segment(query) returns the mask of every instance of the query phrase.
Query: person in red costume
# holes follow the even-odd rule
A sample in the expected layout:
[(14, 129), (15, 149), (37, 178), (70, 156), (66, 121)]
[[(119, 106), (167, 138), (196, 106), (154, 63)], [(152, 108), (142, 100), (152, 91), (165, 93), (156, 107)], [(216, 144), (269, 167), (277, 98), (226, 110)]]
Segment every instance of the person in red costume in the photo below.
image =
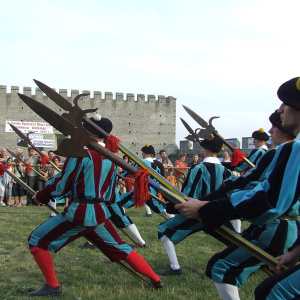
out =
[[(33, 198), (37, 202), (47, 204), (52, 197), (70, 196), (70, 205), (66, 207), (63, 213), (59, 214), (43, 223), (32, 232), (28, 239), (30, 251), (45, 277), (46, 283), (41, 289), (28, 294), (28, 296), (59, 296), (62, 292), (62, 288), (56, 277), (53, 260), (49, 251), (56, 253), (69, 243), (83, 236), (90, 241), (112, 261), (117, 262), (123, 260), (127, 263), (136, 271), (149, 278), (154, 289), (162, 289), (163, 285), (159, 277), (152, 269), (144, 259), (122, 240), (109, 220), (110, 214), (107, 206), (115, 195), (118, 167), (113, 163), (95, 151), (88, 149), (89, 157), (77, 158), (67, 158), (62, 171), (51, 178), (44, 189), (38, 192)], [(112, 129), (112, 124), (109, 119), (96, 115), (91, 120), (109, 134)], [(84, 124), (85, 129), (90, 132), (92, 138), (105, 148), (105, 141), (109, 144), (107, 140), (89, 125)]]

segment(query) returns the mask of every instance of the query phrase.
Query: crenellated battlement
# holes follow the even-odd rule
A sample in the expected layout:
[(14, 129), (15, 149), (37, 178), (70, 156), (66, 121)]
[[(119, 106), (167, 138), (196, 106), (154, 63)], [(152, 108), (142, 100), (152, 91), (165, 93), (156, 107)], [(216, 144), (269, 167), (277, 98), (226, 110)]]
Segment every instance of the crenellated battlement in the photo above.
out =
[[(85, 90), (80, 91), (75, 89), (69, 90), (60, 88), (57, 92), (71, 103), (78, 94), (90, 94), (81, 98), (78, 104), (83, 109), (93, 109), (98, 108), (97, 112), (103, 116), (109, 118), (113, 124), (113, 129), (112, 134), (122, 140), (122, 143), (128, 147), (138, 155), (142, 147), (147, 143), (152, 144), (157, 152), (167, 146), (175, 143), (176, 105), (176, 98), (169, 96), (168, 97), (161, 95), (156, 96), (152, 94), (146, 95), (142, 94), (124, 93), (116, 92), (118, 93), (96, 91), (92, 92)], [(24, 94), (42, 103), (59, 114), (63, 114), (64, 110), (56, 104), (38, 88), (11, 86), (10, 92), (6, 85), (0, 85), (0, 100), (2, 113), (0, 116), (2, 126), (0, 126), (1, 146), (6, 146), (13, 149), (17, 147), (17, 137), (15, 133), (11, 132), (5, 132), (4, 125), (6, 121), (40, 122), (45, 122), (41, 118), (30, 109), (19, 97), (18, 93)], [(54, 129), (53, 134), (44, 134), (43, 139), (54, 140), (54, 147), (57, 147), (57, 143), (62, 137), (61, 133)]]
[[(82, 90), (81, 94), (89, 94), (90, 96), (84, 96), (84, 100), (99, 101), (111, 100), (116, 101), (127, 101), (140, 102), (138, 101), (147, 102), (156, 102), (165, 104), (170, 103), (177, 100), (175, 97), (169, 96), (160, 95), (156, 96), (151, 94), (146, 97), (145, 94), (140, 94), (126, 93), (124, 98), (124, 93), (117, 92), (114, 97), (113, 92), (104, 92), (104, 94), (100, 91), (96, 91)], [(21, 93), (26, 95), (35, 99), (42, 99), (44, 100), (48, 98), (39, 88), (32, 89), (31, 87), (24, 87), (21, 89), (17, 86), (11, 86), (11, 93), (7, 92), (7, 85), (0, 85), (0, 95), (1, 99), (10, 99), (17, 95), (17, 93)], [(79, 90), (72, 89), (68, 97), (68, 89), (59, 89), (58, 92), (60, 95), (67, 99), (74, 99), (80, 93)]]

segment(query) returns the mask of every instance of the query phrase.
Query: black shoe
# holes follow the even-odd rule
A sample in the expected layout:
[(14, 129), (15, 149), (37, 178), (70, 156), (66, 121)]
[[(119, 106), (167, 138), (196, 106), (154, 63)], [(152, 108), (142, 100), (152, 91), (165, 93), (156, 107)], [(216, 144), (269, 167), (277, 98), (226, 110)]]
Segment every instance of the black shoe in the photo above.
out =
[(144, 217), (152, 217), (152, 214), (148, 214), (146, 213)]
[(28, 293), (27, 295), (30, 296), (60, 296), (62, 293), (62, 286), (60, 285), (57, 287), (50, 287), (49, 285), (45, 284), (41, 289), (33, 292)]
[(90, 242), (86, 242), (85, 244), (77, 246), (82, 249), (88, 249), (92, 250), (96, 247), (94, 245), (89, 243)]
[(142, 246), (142, 248), (149, 248), (150, 246), (146, 241)]
[(182, 269), (180, 268), (175, 270), (170, 267), (169, 268), (165, 270), (161, 270), (156, 273), (159, 275), (167, 276), (174, 275), (181, 275), (182, 273)]
[(151, 283), (153, 289), (155, 289), (159, 290), (160, 288), (160, 290), (164, 289), (164, 286), (161, 280), (160, 281), (153, 283)]

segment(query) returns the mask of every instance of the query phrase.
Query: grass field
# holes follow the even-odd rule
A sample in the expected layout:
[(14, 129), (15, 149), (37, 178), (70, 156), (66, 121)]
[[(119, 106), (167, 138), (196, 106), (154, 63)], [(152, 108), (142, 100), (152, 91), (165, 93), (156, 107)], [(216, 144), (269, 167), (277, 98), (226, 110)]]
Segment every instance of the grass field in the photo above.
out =
[[(110, 262), (99, 250), (81, 250), (77, 246), (85, 242), (84, 237), (77, 240), (53, 255), (57, 278), (63, 286), (63, 294), (59, 299), (71, 299), (75, 300), (96, 299), (116, 300), (155, 299), (220, 299), (211, 280), (204, 275), (206, 263), (213, 254), (223, 249), (223, 245), (204, 233), (197, 233), (186, 239), (176, 246), (177, 254), (184, 273), (180, 276), (171, 276), (162, 278), (166, 288), (162, 291), (154, 291), (146, 287), (118, 265)], [(0, 240), (0, 299), (30, 299), (25, 295), (30, 291), (38, 289), (44, 284), (44, 278), (28, 250), (27, 238), (31, 231), (42, 222), (47, 219), (50, 213), (47, 207), (25, 207), (0, 207), (0, 223), (1, 227)], [(132, 208), (126, 212), (136, 224), (143, 238), (151, 245), (148, 249), (136, 248), (137, 252), (143, 256), (155, 271), (168, 267), (169, 261), (161, 243), (157, 238), (157, 225), (163, 221), (161, 216), (155, 215), (151, 218), (144, 218), (145, 210)], [(268, 276), (260, 271), (251, 277), (248, 281), (240, 290), (240, 295), (242, 300), (254, 299), (253, 292), (258, 283)], [(121, 237), (126, 241), (126, 237), (120, 232)], [(58, 207), (58, 211), (62, 211), (63, 207)]]

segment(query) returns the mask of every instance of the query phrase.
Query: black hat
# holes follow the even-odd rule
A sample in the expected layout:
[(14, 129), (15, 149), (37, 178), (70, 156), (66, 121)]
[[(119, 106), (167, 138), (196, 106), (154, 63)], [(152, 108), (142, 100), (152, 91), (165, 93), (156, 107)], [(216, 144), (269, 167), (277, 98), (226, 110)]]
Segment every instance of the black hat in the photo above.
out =
[(300, 110), (300, 77), (296, 77), (282, 84), (279, 88), (277, 92), (277, 94), (280, 100), (285, 104), (297, 110)]
[(221, 151), (223, 144), (223, 142), (218, 138), (214, 137), (214, 138), (210, 140), (206, 139), (202, 140), (200, 143), (201, 146), (205, 149), (207, 149), (215, 153), (219, 153)]
[[(102, 116), (98, 114), (95, 114), (95, 116), (89, 119), (99, 127), (103, 129), (105, 132), (109, 134), (112, 130), (112, 128), (113, 126), (111, 121), (107, 118), (100, 117)], [(94, 128), (90, 125), (86, 123), (84, 123), (83, 126), (86, 130), (97, 135), (102, 138), (104, 138), (107, 136), (100, 133)]]
[(147, 143), (144, 147), (142, 147), (141, 151), (147, 154), (153, 154), (151, 155), (155, 156), (155, 151), (153, 146)]
[(282, 122), (280, 118), (280, 114), (279, 114), (276, 109), (275, 112), (270, 115), (269, 119), (272, 124), (273, 125), (283, 131), (287, 133), (293, 137), (295, 137), (293, 132), (291, 130), (283, 128), (282, 126)]
[(269, 135), (265, 132), (264, 131), (261, 127), (259, 130), (253, 132), (252, 135), (253, 138), (259, 140), (264, 141), (268, 141), (269, 139)]

